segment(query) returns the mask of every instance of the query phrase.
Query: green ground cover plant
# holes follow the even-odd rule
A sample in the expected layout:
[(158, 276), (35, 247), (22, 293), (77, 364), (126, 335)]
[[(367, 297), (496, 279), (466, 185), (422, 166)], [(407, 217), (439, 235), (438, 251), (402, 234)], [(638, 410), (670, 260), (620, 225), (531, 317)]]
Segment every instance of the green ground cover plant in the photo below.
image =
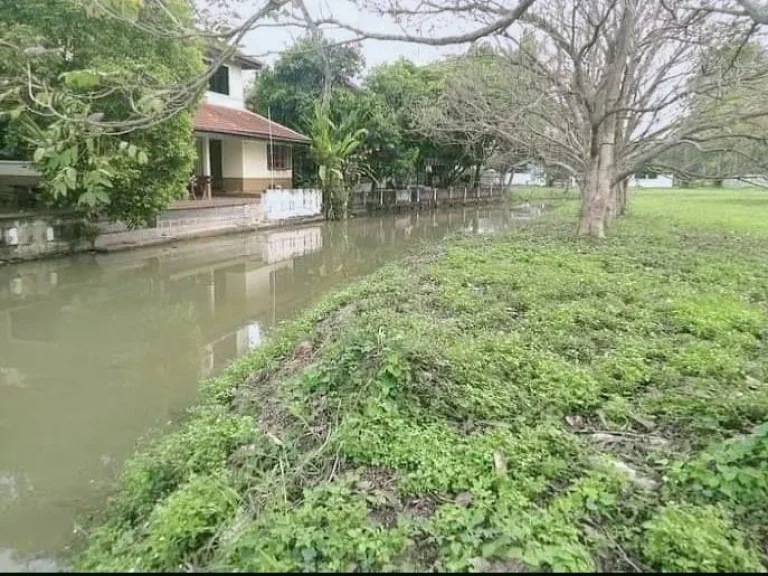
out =
[(572, 233), (577, 202), (564, 202), (540, 219), (493, 237), (452, 237), (333, 295), (274, 334), (268, 343), (202, 386), (202, 399), (181, 428), (142, 450), (126, 467), (122, 486), (74, 562), (80, 570), (379, 571), (383, 570), (464, 571), (587, 570), (660, 571), (765, 571), (768, 534), (768, 194), (762, 191), (666, 190), (634, 193), (629, 216), (616, 223), (608, 240), (575, 239)]

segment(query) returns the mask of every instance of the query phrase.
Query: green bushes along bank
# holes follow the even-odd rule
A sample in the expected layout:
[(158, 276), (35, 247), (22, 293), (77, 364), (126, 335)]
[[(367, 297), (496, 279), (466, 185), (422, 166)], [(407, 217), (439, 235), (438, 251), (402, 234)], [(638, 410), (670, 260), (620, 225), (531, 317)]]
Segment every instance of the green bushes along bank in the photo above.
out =
[(604, 242), (572, 238), (575, 203), (567, 203), (538, 221), (497, 236), (457, 238), (383, 270), (372, 277), (330, 297), (216, 379), (203, 384), (202, 399), (184, 426), (130, 460), (105, 522), (91, 533), (87, 547), (75, 560), (81, 570), (526, 570), (764, 570), (768, 529), (768, 195), (761, 192), (664, 191), (638, 193), (627, 216)]

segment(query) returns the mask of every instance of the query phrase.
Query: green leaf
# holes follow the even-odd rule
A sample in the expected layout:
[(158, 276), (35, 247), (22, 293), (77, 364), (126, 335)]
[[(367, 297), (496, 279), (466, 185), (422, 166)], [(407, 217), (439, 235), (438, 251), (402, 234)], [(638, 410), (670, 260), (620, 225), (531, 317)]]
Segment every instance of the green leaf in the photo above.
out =
[(92, 89), (99, 85), (100, 81), (100, 76), (92, 70), (78, 70), (77, 71), (67, 72), (62, 74), (61, 77), (66, 85), (72, 88), (85, 89)]
[(109, 204), (110, 200), (110, 196), (106, 191), (101, 189), (94, 190), (94, 194), (99, 203), (104, 204)]
[(98, 199), (95, 193), (91, 191), (86, 191), (79, 196), (78, 201), (78, 205), (83, 205), (91, 207), (95, 206), (98, 202)]
[(77, 170), (72, 167), (68, 167), (64, 169), (63, 178), (67, 188), (72, 189), (76, 189), (77, 177)]

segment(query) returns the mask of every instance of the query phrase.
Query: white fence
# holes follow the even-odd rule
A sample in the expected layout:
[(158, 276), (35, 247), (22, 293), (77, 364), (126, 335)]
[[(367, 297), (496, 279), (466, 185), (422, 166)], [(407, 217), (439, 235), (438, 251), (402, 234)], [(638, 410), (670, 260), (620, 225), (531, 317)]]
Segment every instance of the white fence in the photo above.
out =
[(268, 189), (263, 196), (263, 203), (264, 213), (267, 220), (278, 220), (291, 218), (315, 216), (321, 214), (322, 208), (322, 191), (314, 189)]
[(406, 203), (411, 201), (411, 190), (398, 190), (396, 193), (396, 203)]

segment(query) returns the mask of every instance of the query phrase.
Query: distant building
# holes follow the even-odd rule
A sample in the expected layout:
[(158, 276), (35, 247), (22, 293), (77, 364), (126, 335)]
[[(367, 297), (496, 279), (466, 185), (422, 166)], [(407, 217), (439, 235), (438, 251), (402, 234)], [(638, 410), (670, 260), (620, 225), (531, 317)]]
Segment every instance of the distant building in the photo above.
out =
[(632, 188), (673, 188), (673, 176), (666, 174), (647, 174), (639, 173), (630, 177), (628, 186)]
[(540, 166), (532, 164), (519, 171), (515, 171), (512, 175), (510, 183), (513, 186), (544, 186), (546, 182), (543, 171)]

